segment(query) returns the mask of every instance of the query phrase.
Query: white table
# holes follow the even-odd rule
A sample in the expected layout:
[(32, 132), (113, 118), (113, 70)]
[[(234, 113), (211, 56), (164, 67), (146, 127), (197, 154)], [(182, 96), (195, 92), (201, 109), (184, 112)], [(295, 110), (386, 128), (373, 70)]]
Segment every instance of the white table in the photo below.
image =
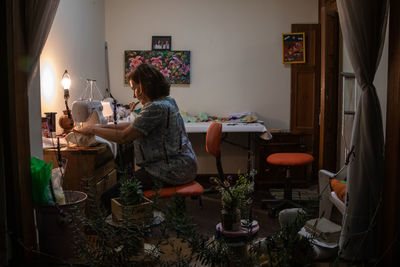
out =
[[(225, 122), (223, 123), (222, 124), (222, 132), (244, 132), (251, 133), (249, 132), (262, 133), (269, 133), (266, 128), (263, 124), (258, 122), (256, 123), (239, 123)], [(208, 129), (208, 127), (213, 123), (211, 122), (200, 122), (198, 123), (185, 123), (186, 132), (189, 133), (206, 133)]]
[[(272, 136), (267, 129), (263, 124), (259, 122), (253, 123), (231, 122), (227, 121), (222, 123), (222, 132), (225, 133), (222, 138), (222, 141), (242, 148), (248, 151), (248, 165), (247, 167), (248, 171), (254, 167), (255, 143), (255, 135), (258, 134), (260, 138), (267, 140), (271, 139)], [(192, 133), (206, 133), (208, 129), (212, 122), (198, 122), (193, 123), (185, 123), (186, 132), (189, 134)], [(238, 144), (227, 140), (227, 133), (248, 133), (248, 142), (247, 147)]]

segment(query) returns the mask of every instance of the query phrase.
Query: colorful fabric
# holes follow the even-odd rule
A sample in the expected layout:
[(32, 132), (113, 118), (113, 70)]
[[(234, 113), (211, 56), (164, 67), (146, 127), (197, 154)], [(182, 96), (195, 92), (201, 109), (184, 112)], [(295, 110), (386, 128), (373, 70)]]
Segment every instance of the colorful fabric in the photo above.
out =
[(345, 182), (334, 179), (333, 178), (330, 182), (331, 187), (341, 201), (344, 203), (345, 201), (346, 188), (346, 184)]

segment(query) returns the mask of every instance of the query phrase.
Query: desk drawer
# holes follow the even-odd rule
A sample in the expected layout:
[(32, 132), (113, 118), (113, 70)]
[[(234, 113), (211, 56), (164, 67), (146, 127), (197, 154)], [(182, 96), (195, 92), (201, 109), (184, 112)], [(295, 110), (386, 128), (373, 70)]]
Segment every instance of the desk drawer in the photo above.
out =
[(96, 183), (96, 197), (99, 198), (100, 198), (101, 195), (112, 187), (117, 183), (117, 176), (116, 171), (114, 168), (108, 175), (104, 176), (101, 180)]

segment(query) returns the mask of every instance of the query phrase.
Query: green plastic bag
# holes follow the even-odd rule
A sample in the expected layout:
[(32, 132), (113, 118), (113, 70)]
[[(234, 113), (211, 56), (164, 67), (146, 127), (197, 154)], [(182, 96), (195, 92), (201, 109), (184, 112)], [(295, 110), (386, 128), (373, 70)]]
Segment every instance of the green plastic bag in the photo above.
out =
[(48, 164), (44, 161), (34, 157), (31, 157), (31, 165), (32, 185), (32, 189), (33, 199), (35, 204), (49, 205), (54, 203), (51, 196), (50, 187), (50, 183), (52, 172), (52, 162), (48, 163)]

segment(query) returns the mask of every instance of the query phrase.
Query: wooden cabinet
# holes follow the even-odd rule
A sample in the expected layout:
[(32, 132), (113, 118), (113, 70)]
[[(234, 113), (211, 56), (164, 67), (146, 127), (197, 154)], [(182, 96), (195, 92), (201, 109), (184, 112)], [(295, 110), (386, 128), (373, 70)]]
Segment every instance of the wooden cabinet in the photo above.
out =
[[(271, 140), (264, 140), (260, 138), (256, 139), (256, 157), (255, 155), (257, 172), (256, 179), (256, 190), (264, 190), (271, 187), (284, 185), (285, 169), (282, 167), (271, 165), (266, 162), (266, 158), (272, 153), (291, 152), (306, 152), (305, 138), (304, 134), (287, 132), (271, 132), (272, 136), (273, 136)], [(292, 184), (305, 184), (307, 181), (308, 168), (312, 166), (301, 166), (297, 167), (292, 167), (291, 170)]]
[[(63, 190), (72, 190), (81, 191), (86, 193), (90, 193), (90, 197), (94, 194), (95, 199), (98, 200), (103, 192), (105, 192), (115, 184), (117, 180), (117, 175), (114, 164), (114, 156), (109, 147), (105, 144), (100, 144), (94, 147), (90, 147), (86, 148), (80, 147), (61, 148), (61, 156), (67, 159), (67, 166), (64, 177), (63, 186)], [(58, 166), (57, 155), (57, 149), (44, 149), (44, 160), (48, 162), (52, 161), (54, 168)]]

